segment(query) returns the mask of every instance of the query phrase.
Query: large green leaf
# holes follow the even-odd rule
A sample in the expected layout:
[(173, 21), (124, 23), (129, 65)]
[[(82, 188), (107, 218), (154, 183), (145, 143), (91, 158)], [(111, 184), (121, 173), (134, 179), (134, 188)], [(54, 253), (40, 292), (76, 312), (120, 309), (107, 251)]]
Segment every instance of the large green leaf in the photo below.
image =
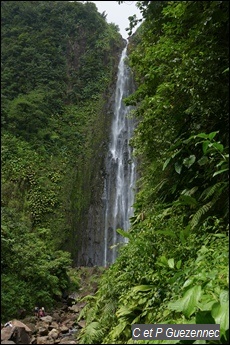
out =
[(174, 264), (175, 264), (174, 262), (174, 258), (170, 258), (168, 261), (168, 265), (170, 268), (174, 268)]
[(193, 165), (196, 160), (196, 156), (195, 155), (191, 155), (183, 160), (183, 164), (188, 168), (189, 168)]
[(153, 285), (138, 285), (140, 286), (136, 286), (133, 288), (133, 292), (144, 292), (152, 290), (154, 287)]
[(176, 162), (174, 166), (175, 167), (175, 171), (179, 174), (180, 174), (182, 169), (182, 165), (180, 163)]
[(229, 170), (229, 168), (225, 168), (227, 169), (223, 169), (218, 171), (213, 174), (213, 177), (220, 174)]
[(165, 169), (168, 165), (171, 159), (171, 157), (167, 159), (164, 163), (162, 170), (164, 171)]
[(201, 288), (201, 286), (197, 285), (186, 291), (186, 292), (182, 298), (175, 302), (172, 302), (168, 304), (169, 309), (181, 312), (188, 318), (196, 311), (197, 305), (202, 293)]
[(212, 146), (218, 151), (223, 152), (224, 148), (224, 147), (221, 143), (217, 142), (213, 143), (212, 142)]
[(128, 324), (129, 323), (125, 320), (123, 320), (111, 331), (110, 335), (113, 340), (114, 340), (121, 335), (125, 328)]
[(166, 266), (168, 266), (168, 262), (167, 258), (163, 255), (164, 256), (159, 257), (158, 262), (160, 264)]
[(208, 310), (204, 311), (199, 311), (196, 315), (196, 324), (215, 324), (215, 321), (212, 316), (210, 311)]
[(182, 262), (183, 261), (179, 260), (176, 265), (176, 268), (179, 269), (180, 269)]
[(208, 137), (209, 136), (205, 133), (199, 133), (198, 135), (191, 137), (195, 139), (196, 137), (201, 138), (207, 139)]
[(216, 324), (220, 324), (220, 327), (221, 335), (224, 335), (225, 333), (229, 328), (229, 302), (228, 291), (222, 291), (220, 295), (220, 302), (215, 303), (212, 308), (211, 314), (214, 319), (216, 323)]
[[(201, 312), (206, 312), (210, 311), (211, 314), (212, 305), (213, 306), (215, 302), (216, 304), (216, 298), (211, 294), (203, 294), (202, 297), (201, 301), (198, 304), (198, 306)], [(207, 278), (205, 274), (204, 277), (203, 281), (207, 280)], [(202, 276), (201, 278), (199, 274), (199, 277), (201, 280)]]
[(117, 232), (118, 233), (124, 237), (127, 238), (131, 239), (132, 235), (131, 237), (131, 234), (119, 228), (119, 229), (116, 230)]
[(212, 140), (216, 135), (219, 131), (214, 131), (216, 132), (212, 132), (208, 134), (209, 139)]
[(202, 156), (201, 159), (198, 160), (198, 164), (201, 166), (206, 164), (209, 163), (209, 160), (207, 156)]
[(202, 145), (202, 149), (204, 154), (206, 153), (210, 143), (210, 141), (204, 141)]
[(189, 195), (181, 195), (179, 199), (179, 203), (184, 205), (197, 206), (198, 204), (197, 200)]
[(128, 315), (132, 313), (132, 309), (131, 311), (128, 307), (124, 306), (121, 306), (117, 312), (116, 313), (117, 317), (120, 317)]

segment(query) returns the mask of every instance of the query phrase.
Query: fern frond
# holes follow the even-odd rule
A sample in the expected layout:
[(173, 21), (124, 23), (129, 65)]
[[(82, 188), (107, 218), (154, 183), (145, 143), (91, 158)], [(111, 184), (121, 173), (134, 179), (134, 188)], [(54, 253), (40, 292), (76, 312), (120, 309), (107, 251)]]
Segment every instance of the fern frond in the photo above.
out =
[(195, 186), (190, 189), (184, 189), (181, 193), (182, 198), (184, 196), (190, 196), (190, 197), (194, 194), (195, 194), (198, 189), (198, 186)]
[(113, 313), (114, 313), (114, 312), (116, 308), (115, 304), (112, 302), (108, 302), (105, 306), (103, 312), (103, 314), (109, 314), (109, 315)]
[(153, 190), (156, 192), (160, 191), (163, 186), (169, 181), (167, 180), (169, 179), (165, 178), (163, 179), (155, 186)]
[(210, 210), (215, 203), (215, 200), (211, 200), (211, 201), (201, 207), (193, 216), (190, 223), (191, 227), (192, 230), (195, 226), (197, 226), (200, 221), (200, 220), (202, 217), (204, 215)]
[(87, 295), (83, 297), (80, 299), (80, 302), (87, 301), (87, 302), (91, 300), (96, 300), (96, 296), (94, 295)]
[(126, 320), (122, 319), (122, 321), (115, 327), (113, 329), (109, 334), (109, 337), (114, 340), (115, 340), (120, 337), (124, 330), (127, 326), (130, 326), (129, 322)]
[(227, 218), (229, 214), (229, 198), (226, 198), (225, 205), (224, 210), (225, 208), (224, 217), (225, 218)]
[(160, 215), (159, 213), (159, 218), (160, 218), (164, 219), (162, 218), (167, 217), (173, 213), (174, 211), (172, 207), (167, 207), (169, 208), (164, 209)]
[(125, 306), (121, 306), (117, 312), (116, 311), (116, 315), (118, 318), (129, 315), (132, 313), (132, 310)]
[(222, 191), (224, 186), (222, 185), (226, 183), (220, 182), (219, 182), (214, 185), (204, 190), (200, 197), (200, 199), (206, 200), (216, 193), (219, 195), (220, 195)]
[(88, 320), (92, 320), (92, 315), (93, 317), (92, 311), (94, 311), (94, 309), (89, 307), (89, 306), (86, 305), (84, 308), (82, 308), (78, 316), (77, 320), (78, 322), (82, 319), (85, 319), (87, 317)]
[(86, 327), (82, 329), (80, 336), (80, 344), (91, 344), (96, 343), (102, 339), (103, 335), (104, 335), (102, 330), (101, 325), (99, 322), (90, 322)]

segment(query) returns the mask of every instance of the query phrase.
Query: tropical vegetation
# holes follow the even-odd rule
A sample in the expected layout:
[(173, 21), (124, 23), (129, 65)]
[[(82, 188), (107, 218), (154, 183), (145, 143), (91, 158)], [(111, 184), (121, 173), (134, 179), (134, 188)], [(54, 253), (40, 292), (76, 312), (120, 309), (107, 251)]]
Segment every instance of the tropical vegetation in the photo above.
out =
[[(120, 248), (119, 257), (102, 275), (97, 293), (83, 298), (87, 302), (78, 319), (86, 318), (86, 326), (78, 337), (81, 344), (133, 344), (131, 329), (132, 324), (220, 324), (220, 341), (195, 340), (188, 343), (228, 343), (229, 318), (228, 314), (229, 296), (228, 266), (229, 166), (229, 57), (228, 53), (229, 1), (137, 1), (144, 20), (133, 35), (133, 30), (138, 21), (135, 16), (130, 17), (129, 57), (127, 62), (134, 73), (136, 91), (124, 101), (135, 108), (134, 114), (138, 123), (131, 141), (138, 163), (138, 176), (134, 215), (128, 232), (116, 230), (129, 240)], [(84, 219), (91, 202), (97, 203), (98, 182), (106, 146), (101, 145), (107, 140), (109, 119), (106, 115), (115, 80), (119, 54), (125, 45), (116, 26), (107, 23), (105, 14), (99, 14), (95, 5), (88, 2), (42, 1), (2, 1), (2, 223), (1, 227), (2, 243), (1, 259), (2, 279), (1, 312), (3, 321), (16, 316), (21, 309), (30, 310), (38, 303), (50, 308), (68, 290), (79, 286), (78, 278), (72, 269), (76, 263), (77, 242), (76, 233)], [(169, 340), (135, 340), (135, 343), (169, 343)], [(183, 343), (172, 339), (170, 343)]]
[(1, 208), (2, 212), (1, 237), (2, 248), (1, 253), (1, 314), (3, 321), (16, 317), (24, 310), (31, 313), (35, 305), (43, 305), (48, 309), (70, 288), (78, 287), (78, 279), (73, 279), (72, 267), (76, 259), (77, 245), (76, 228), (89, 204), (92, 197), (91, 187), (96, 183), (95, 174), (99, 174), (102, 162), (102, 139), (106, 140), (105, 124), (108, 120), (106, 103), (111, 95), (117, 70), (118, 58), (124, 43), (116, 25), (107, 23), (105, 14), (100, 14), (93, 3), (54, 1), (1, 1), (2, 90), (1, 98), (2, 114), (2, 179)]
[[(228, 244), (229, 226), (228, 222), (229, 206), (228, 202), (229, 154), (228, 86), (229, 59), (228, 52), (229, 2), (218, 1), (139, 1), (138, 5), (145, 20), (129, 42), (129, 63), (135, 74), (135, 78), (138, 85), (136, 92), (126, 100), (126, 104), (136, 106), (135, 115), (139, 121), (132, 142), (139, 164), (138, 192), (136, 196), (134, 217), (132, 217), (130, 230), (127, 234), (121, 229), (117, 230), (129, 239), (128, 244), (121, 248), (118, 259), (103, 276), (99, 289), (94, 297), (90, 296), (86, 299), (88, 303), (78, 319), (85, 317), (88, 325), (81, 332), (80, 342), (93, 344), (156, 343), (188, 343), (179, 340), (132, 340), (131, 326), (135, 324), (220, 324), (220, 341), (194, 340), (189, 343), (228, 343), (229, 318), (228, 313)], [(131, 32), (137, 21), (134, 15), (131, 19)]]

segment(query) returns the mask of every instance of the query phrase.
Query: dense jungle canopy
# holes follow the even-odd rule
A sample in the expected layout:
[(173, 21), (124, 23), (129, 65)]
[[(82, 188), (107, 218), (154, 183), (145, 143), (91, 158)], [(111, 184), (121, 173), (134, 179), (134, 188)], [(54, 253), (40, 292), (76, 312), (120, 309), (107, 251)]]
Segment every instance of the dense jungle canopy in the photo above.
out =
[[(137, 1), (143, 17), (143, 23), (132, 36), (136, 18), (130, 18), (129, 64), (135, 76), (136, 92), (124, 101), (128, 105), (134, 105), (138, 124), (131, 142), (138, 160), (139, 181), (130, 231), (122, 234), (130, 240), (121, 248), (119, 258), (103, 274), (96, 294), (85, 299), (87, 303), (80, 316), (87, 320), (80, 337), (81, 344), (117, 344), (132, 343), (131, 324), (203, 324), (220, 324), (221, 341), (205, 341), (201, 343), (228, 343), (229, 318), (228, 313), (228, 300), (229, 171), (229, 1)], [(21, 307), (29, 311), (38, 300), (49, 308), (74, 281), (73, 273), (75, 244), (74, 225), (84, 213), (95, 194), (101, 165), (96, 163), (104, 149), (102, 143), (107, 139), (105, 131), (107, 121), (104, 116), (116, 77), (117, 63), (124, 43), (115, 24), (107, 24), (105, 16), (98, 13), (95, 4), (88, 2), (40, 1), (2, 1), (2, 227), (2, 319), (12, 318)], [(137, 341), (135, 343), (169, 343), (166, 341)], [(170, 343), (186, 343), (178, 340)]]

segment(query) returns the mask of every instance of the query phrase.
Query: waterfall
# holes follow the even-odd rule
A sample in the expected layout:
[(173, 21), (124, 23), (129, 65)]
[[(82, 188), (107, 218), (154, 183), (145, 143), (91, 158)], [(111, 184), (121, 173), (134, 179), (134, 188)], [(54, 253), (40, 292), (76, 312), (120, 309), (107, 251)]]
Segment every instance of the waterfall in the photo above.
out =
[(127, 231), (130, 225), (129, 219), (133, 214), (134, 192), (136, 176), (136, 167), (135, 162), (132, 156), (132, 149), (129, 144), (129, 141), (132, 136), (135, 122), (130, 113), (133, 107), (124, 105), (123, 99), (134, 92), (134, 86), (130, 68), (126, 65), (125, 61), (127, 57), (127, 44), (122, 53), (118, 67), (117, 81), (116, 88), (113, 118), (112, 122), (110, 142), (106, 163), (106, 176), (104, 190), (104, 194), (106, 202), (105, 213), (104, 248), (104, 266), (114, 262), (117, 256), (117, 243), (125, 242), (126, 239), (117, 233), (116, 229), (120, 228)]

